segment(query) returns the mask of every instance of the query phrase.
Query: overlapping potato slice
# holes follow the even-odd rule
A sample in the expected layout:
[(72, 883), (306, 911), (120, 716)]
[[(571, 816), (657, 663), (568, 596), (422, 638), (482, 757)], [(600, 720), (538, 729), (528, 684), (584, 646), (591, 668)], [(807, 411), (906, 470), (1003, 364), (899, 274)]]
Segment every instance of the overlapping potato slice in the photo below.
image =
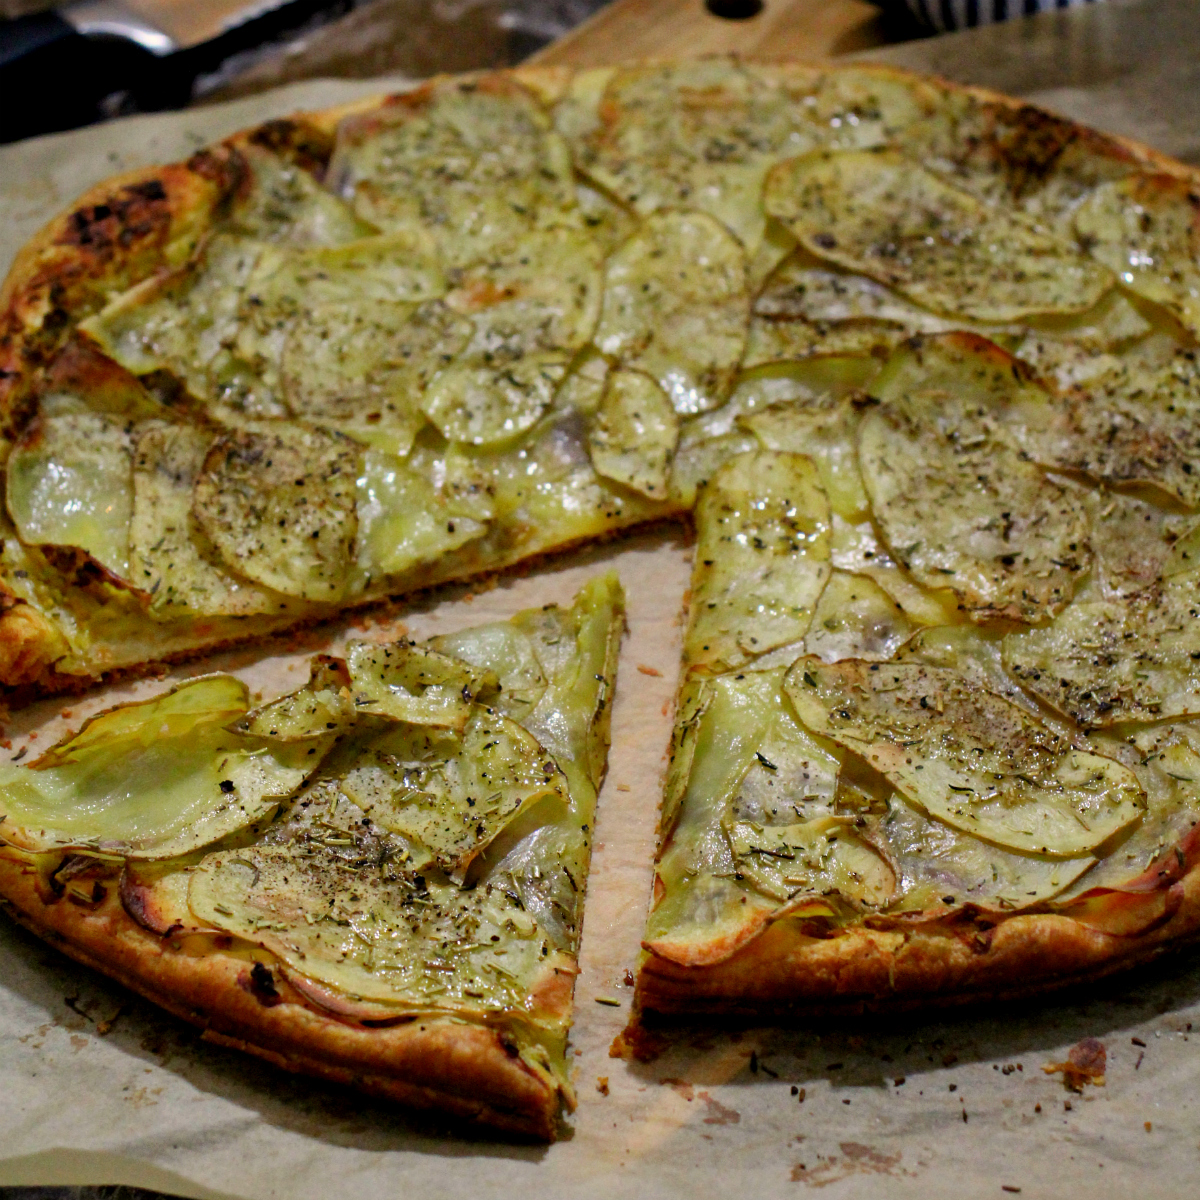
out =
[(1139, 818), (1145, 807), (1144, 794), (1133, 773), (1114, 760), (1080, 750), (1028, 712), (951, 669), (904, 663), (869, 663), (852, 659), (829, 664), (807, 657), (792, 665), (784, 687), (805, 727), (858, 754), (926, 812), (949, 825), (1009, 849), (1072, 858), (1095, 849)]
[(402, 640), (388, 644), (353, 641), (348, 644), (346, 654), (354, 705), (359, 712), (403, 722), (451, 729), (461, 734), (471, 717), (477, 696), (496, 692), (498, 680), (492, 672), (473, 668), (463, 662), (430, 649)]
[(130, 521), (133, 502), (132, 471), (132, 437), (127, 423), (84, 410), (42, 416), (28, 428), (8, 457), (6, 472), (7, 509), (23, 543), (78, 548), (119, 578), (129, 578)]
[(1080, 201), (1099, 184), (1128, 175), (1135, 162), (1128, 148), (1117, 140), (1028, 104), (1019, 105), (959, 90), (942, 90), (931, 118), (908, 127), (897, 140), (911, 156), (987, 202), (1005, 208), (1019, 207), (1043, 224), (1069, 235), (1072, 212)]
[(300, 689), (256, 708), (237, 721), (233, 727), (237, 732), (254, 737), (274, 739), (285, 742), (304, 741), (324, 737), (349, 727), (356, 721), (358, 713), (350, 689), (352, 681), (346, 663), (341, 659), (326, 655), (316, 655), (311, 662), (309, 681)]
[(859, 429), (858, 452), (873, 513), (892, 553), (924, 586), (951, 588), (974, 620), (1000, 617), (1038, 624), (1066, 606), (1088, 561), (1087, 520), (1080, 500), (1029, 462), (1004, 433), (996, 416), (997, 397), (1046, 407), (1046, 398), (1021, 380), (1007, 355), (968, 335), (951, 335), (945, 339), (899, 352), (871, 388), (884, 403), (864, 416)]
[(715, 219), (701, 212), (666, 210), (649, 215), (635, 234), (607, 260), (602, 313), (594, 342), (601, 352), (629, 367), (639, 369), (656, 379), (680, 414), (694, 414), (713, 408), (727, 396), (745, 347), (749, 313), (745, 255), (738, 241)]
[(816, 606), (810, 628), (804, 640), (804, 651), (828, 661), (850, 657), (868, 660), (888, 660), (914, 632), (914, 626), (900, 605), (870, 578), (833, 570)]
[(242, 324), (243, 298), (247, 284), (264, 250), (264, 244), (218, 231), (207, 241), (189, 264), (163, 278), (153, 277), (115, 298), (105, 309), (79, 325), (112, 358), (136, 376), (167, 369), (183, 383), (193, 397), (243, 416), (271, 417), (285, 415), (280, 401), (232, 351)]
[(1179, 351), (1167, 365), (1157, 370), (1125, 365), (1047, 405), (1024, 405), (1005, 419), (1008, 427), (1024, 451), (1038, 463), (1078, 472), (1110, 484), (1143, 484), (1163, 492), (1193, 509), (1200, 506), (1200, 372), (1193, 351)]
[(356, 479), (362, 458), (353, 441), (290, 422), (273, 422), (252, 430), (231, 431), (213, 442), (195, 483), (193, 511), (199, 524), (227, 564), (238, 573), (279, 592), (307, 600), (334, 603), (345, 596), (357, 532)]
[(463, 647), (479, 669), (492, 662), (507, 684), (519, 679), (541, 695), (524, 694), (525, 725), (476, 704), (461, 739), (448, 730), (363, 719), (330, 757), (319, 779), (302, 792), (260, 844), (210, 855), (192, 872), (188, 898), (194, 918), (274, 951), (301, 980), (316, 980), (342, 996), (379, 1001), (398, 1013), (434, 1009), (485, 1022), (506, 1014), (516, 1020), (516, 1044), (529, 1065), (565, 1078), (562, 1054), (569, 1014), (566, 1004), (538, 992), (560, 970), (573, 973), (596, 792), (603, 772), (621, 616), (620, 584), (612, 574), (589, 582), (569, 611), (553, 606), (518, 614), (512, 621), (439, 639), (443, 651)]
[(428, 725), (405, 725), (379, 736), (356, 760), (356, 765), (341, 778), (339, 788), (376, 824), (428, 849), (438, 867), (456, 880), (461, 880), (470, 864), (520, 812), (541, 801), (552, 800), (564, 810), (568, 807), (566, 780), (554, 760), (523, 727), (496, 711), (474, 704), (462, 729), (456, 734)]
[(830, 573), (829, 550), (830, 512), (817, 469), (810, 458), (786, 452), (756, 451), (734, 457), (719, 470), (702, 492), (696, 512), (697, 542), (688, 627), (685, 637), (685, 659), (690, 665), (721, 669), (740, 665), (774, 648), (801, 639), (809, 628), (816, 603)]
[(419, 222), (434, 234), (449, 267), (460, 268), (488, 261), (496, 249), (548, 224), (561, 223), (575, 204), (570, 152), (533, 94), (512, 80), (495, 76), (471, 82), (440, 80), (389, 101), (367, 113), (342, 121), (327, 178), (332, 189), (349, 200), (357, 214), (385, 231)]
[[(258, 142), (269, 140), (270, 124), (246, 140), (238, 149), (249, 169), (248, 178), (238, 191), (231, 214), (231, 224), (242, 234), (256, 240), (307, 246), (328, 246), (349, 242), (374, 232), (344, 202), (321, 184), (310, 168), (318, 164), (303, 162), (304, 155), (293, 155), (291, 159)], [(301, 131), (295, 124), (285, 135), (307, 134), (309, 141), (322, 143), (311, 147), (323, 156), (332, 149), (331, 140), (314, 129)]]
[(499, 622), (433, 638), (429, 644), (431, 649), (469, 664), (482, 671), (494, 674), (497, 680), (497, 691), (490, 703), (503, 714), (517, 721), (523, 720), (536, 706), (548, 687), (548, 680), (537, 653), (534, 640), (512, 622)]
[(1168, 309), (1193, 336), (1200, 331), (1200, 265), (1196, 264), (1200, 242), (1196, 230), (1200, 202), (1188, 177), (1139, 171), (1097, 186), (1074, 211), (1074, 230), (1090, 254), (1117, 274), (1125, 286)]
[(767, 212), (784, 223), (808, 251), (894, 287), (929, 309), (978, 321), (1006, 322), (1036, 313), (1081, 312), (1092, 307), (1113, 284), (1113, 275), (1102, 265), (1079, 254), (1073, 246), (1050, 237), (1023, 216), (991, 207), (950, 185), (893, 149), (837, 153), (821, 151), (780, 164), (768, 176), (763, 200)]
[(1200, 714), (1200, 575), (1193, 568), (1135, 593), (1111, 600), (1074, 603), (1045, 628), (1009, 635), (1004, 646), (1005, 664), (1022, 685), (1082, 724), (1105, 726), (1126, 721)]
[(670, 207), (698, 209), (724, 223), (753, 254), (763, 237), (764, 218), (759, 204), (763, 179), (771, 162), (815, 147), (818, 131), (788, 94), (733, 59), (712, 58), (668, 65), (623, 68), (612, 75), (597, 105), (597, 121), (574, 145), (581, 168), (642, 215)]
[(1087, 493), (1085, 500), (1088, 510), (1092, 545), (1101, 582), (1106, 595), (1127, 596), (1149, 587), (1164, 575), (1192, 568), (1188, 534), (1197, 528), (1196, 515), (1168, 511), (1133, 496), (1096, 491)]
[(506, 443), (530, 428), (546, 410), (575, 353), (589, 343), (600, 312), (602, 279), (600, 246), (586, 234), (567, 227), (526, 235), (520, 242), (496, 249), (487, 264), (460, 272), (458, 284), (447, 298), (448, 307), (474, 324), (471, 338), (459, 356), (433, 379), (422, 400), (423, 411), (448, 440), (480, 445)]
[(76, 848), (139, 859), (171, 859), (210, 844), (253, 823), (267, 821), (281, 799), (293, 793), (320, 762), (320, 755), (281, 744), (269, 746), (228, 731), (225, 727), (247, 711), (247, 688), (232, 676), (215, 675), (197, 679), (149, 701), (122, 706), (100, 714), (29, 766), (0, 765), (0, 807), (5, 815), (0, 831), (5, 840), (26, 849)]
[(192, 426), (150, 420), (137, 427), (134, 447), (132, 516), (129, 527), (129, 582), (149, 597), (148, 612), (156, 618), (167, 620), (189, 614), (241, 616), (293, 612), (300, 607), (295, 599), (262, 587), (228, 571), (193, 515), (193, 489), (214, 439), (212, 432)]
[(989, 910), (1010, 911), (1049, 901), (1067, 891), (1081, 878), (1090, 880), (1098, 859), (1089, 854), (1066, 858), (1021, 853), (1001, 847), (931, 817), (897, 793), (889, 799), (887, 811), (874, 833), (895, 865), (898, 877), (896, 912), (939, 911), (968, 904)]
[(817, 467), (832, 510), (847, 521), (863, 520), (867, 515), (869, 504), (859, 471), (855, 436), (859, 413), (854, 397), (827, 394), (812, 402), (783, 402), (754, 410), (740, 418), (739, 423), (753, 432), (765, 449), (807, 454), (812, 458)]
[(672, 455), (678, 438), (680, 419), (665, 393), (652, 378), (640, 371), (618, 370), (609, 375), (601, 403), (589, 427), (589, 442), (592, 462), (598, 473), (653, 498), (660, 498), (666, 495)]
[[(362, 471), (358, 481), (358, 536), (355, 562), (367, 581), (402, 573), (421, 564), (434, 561), (485, 534), (492, 509), (486, 481), (472, 483), (470, 476), (464, 483), (465, 497), (456, 496), (451, 488), (437, 489), (402, 459), (372, 448), (364, 453)], [(452, 475), (445, 456), (435, 461), (442, 474)]]

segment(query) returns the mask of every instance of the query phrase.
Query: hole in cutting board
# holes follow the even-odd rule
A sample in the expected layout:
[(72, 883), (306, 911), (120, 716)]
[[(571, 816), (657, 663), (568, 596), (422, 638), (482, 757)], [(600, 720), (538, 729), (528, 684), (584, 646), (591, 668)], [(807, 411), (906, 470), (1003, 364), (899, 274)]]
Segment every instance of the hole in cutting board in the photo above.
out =
[(764, 6), (763, 0), (705, 0), (705, 7), (711, 14), (721, 18), (732, 20), (743, 20), (751, 18), (759, 14)]

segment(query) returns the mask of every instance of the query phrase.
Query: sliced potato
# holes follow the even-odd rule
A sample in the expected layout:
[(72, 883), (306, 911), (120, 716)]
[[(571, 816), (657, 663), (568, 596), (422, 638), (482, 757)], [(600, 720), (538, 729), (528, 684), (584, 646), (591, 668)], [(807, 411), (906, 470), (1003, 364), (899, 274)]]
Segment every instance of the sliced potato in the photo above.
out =
[(105, 309), (80, 324), (80, 329), (98, 342), (103, 350), (134, 375), (145, 375), (162, 369), (173, 373), (195, 398), (244, 416), (278, 417), (285, 414), (279, 399), (232, 351), (243, 323), (243, 299), (246, 287), (264, 251), (264, 244), (221, 232), (211, 237), (189, 264), (164, 277), (152, 277), (114, 299)]
[(589, 440), (592, 462), (598, 473), (653, 498), (665, 497), (672, 456), (679, 435), (680, 419), (666, 395), (654, 380), (641, 371), (617, 370), (609, 377), (599, 409), (590, 425)]
[(1090, 854), (1065, 859), (1007, 850), (935, 819), (896, 793), (889, 800), (888, 809), (875, 834), (897, 868), (899, 880), (897, 911), (917, 911), (970, 905), (1005, 913), (1038, 904), (1057, 897), (1096, 867), (1097, 859)]
[(0, 765), (0, 805), (6, 816), (0, 827), (6, 840), (33, 851), (70, 847), (135, 858), (170, 859), (201, 848), (271, 815), (281, 798), (291, 795), (320, 763), (321, 756), (283, 746), (264, 748), (224, 728), (247, 710), (247, 688), (232, 676), (216, 675), (193, 680), (151, 700), (117, 707), (90, 719), (78, 733), (57, 744), (31, 766)]
[[(393, 1004), (401, 1010), (430, 1009), (471, 1014), (522, 1011), (545, 959), (546, 939), (512, 887), (483, 886), (464, 891), (455, 884), (430, 881), (386, 863), (379, 871), (363, 871), (359, 862), (341, 857), (335, 846), (300, 841), (283, 844), (264, 844), (209, 855), (191, 875), (188, 897), (190, 909), (200, 921), (271, 950), (293, 971), (352, 997)], [(503, 941), (504, 957), (495, 957), (492, 935)], [(427, 952), (432, 944), (439, 948), (436, 960)]]
[(419, 223), (433, 234), (449, 267), (459, 268), (488, 261), (495, 249), (541, 226), (562, 222), (574, 205), (574, 187), (569, 150), (533, 94), (509, 78), (493, 76), (481, 81), (437, 80), (342, 122), (327, 178), (334, 191), (348, 199), (358, 215), (386, 231)]
[(1196, 619), (1200, 597), (1200, 575), (1193, 569), (1133, 594), (1111, 600), (1073, 604), (1046, 628), (1008, 635), (1004, 649), (1005, 664), (1024, 687), (1083, 724), (1105, 726), (1125, 721), (1200, 714), (1200, 627)]
[(809, 252), (892, 286), (931, 310), (979, 321), (1008, 322), (1036, 313), (1073, 313), (1090, 309), (1115, 282), (1105, 267), (1045, 233), (1022, 215), (991, 207), (947, 183), (893, 149), (843, 152), (818, 152), (780, 164), (769, 174), (763, 199), (767, 213), (783, 222)]
[[(952, 589), (972, 619), (1005, 618), (1039, 624), (1069, 603), (1089, 555), (1086, 517), (1080, 500), (1028, 462), (997, 425), (992, 406), (982, 397), (993, 387), (1001, 391), (1009, 359), (983, 341), (975, 348), (961, 340), (932, 348), (934, 371), (923, 373), (925, 348), (902, 350), (871, 390), (887, 402), (865, 415), (859, 429), (858, 452), (872, 509), (893, 556), (927, 587)], [(1007, 372), (1013, 394), (1023, 386)]]
[(1091, 540), (1102, 585), (1107, 596), (1126, 596), (1147, 588), (1164, 575), (1173, 573), (1176, 561), (1185, 571), (1191, 568), (1187, 534), (1198, 526), (1195, 515), (1170, 512), (1132, 496), (1098, 491), (1085, 495), (1089, 518)]
[(889, 322), (867, 319), (828, 323), (803, 320), (777, 320), (752, 316), (742, 365), (746, 370), (818, 356), (886, 356), (904, 340), (906, 335), (903, 329)]
[(386, 644), (353, 641), (347, 644), (346, 659), (354, 705), (359, 712), (407, 723), (447, 728), (460, 734), (471, 717), (476, 697), (483, 693), (494, 694), (499, 682), (492, 672), (478, 669), (426, 647), (403, 641)]
[(727, 396), (745, 347), (749, 315), (745, 254), (736, 239), (716, 220), (702, 213), (667, 210), (649, 216), (634, 235), (608, 259), (602, 312), (594, 343), (606, 355), (655, 378), (680, 414), (693, 414), (713, 408)]
[(829, 553), (830, 510), (812, 459), (785, 452), (759, 451), (740, 455), (726, 463), (706, 486), (696, 510), (697, 543), (685, 653), (687, 663), (721, 669), (738, 666), (775, 647), (796, 641), (806, 634), (818, 599), (830, 572)]
[(364, 453), (362, 473), (358, 481), (358, 533), (356, 553), (357, 568), (369, 579), (401, 574), (424, 563), (437, 561), (444, 555), (486, 534), (492, 507), (483, 484), (471, 495), (469, 484), (464, 485), (465, 496), (456, 496), (451, 486), (439, 491), (395, 455), (372, 449)]
[(588, 344), (600, 313), (602, 275), (600, 246), (587, 235), (571, 229), (562, 228), (526, 236), (518, 243), (497, 250), (484, 266), (460, 273), (459, 283), (446, 299), (449, 308), (471, 321), (475, 329), (465, 349), (428, 387), (421, 407), (447, 439), (484, 446), (509, 441), (532, 426), (549, 405), (576, 352)]
[(849, 522), (866, 518), (869, 503), (859, 472), (855, 434), (858, 422), (858, 411), (852, 398), (826, 395), (813, 402), (785, 402), (754, 410), (739, 419), (739, 423), (751, 430), (766, 449), (806, 454), (812, 457), (821, 475), (821, 481), (833, 511)]
[(849, 660), (828, 664), (809, 657), (798, 661), (788, 673), (784, 687), (805, 726), (861, 756), (910, 800), (944, 823), (1009, 849), (1068, 858), (1088, 853), (1140, 818), (1145, 806), (1144, 792), (1130, 770), (1112, 759), (1078, 750), (1034, 716), (951, 669), (920, 665)]
[(310, 663), (310, 680), (300, 689), (248, 712), (233, 725), (234, 730), (248, 736), (273, 739), (285, 742), (308, 741), (329, 736), (353, 725), (358, 715), (350, 689), (351, 676), (343, 660), (326, 655), (316, 655)]
[(1051, 405), (1023, 405), (1005, 419), (1008, 427), (1029, 456), (1043, 465), (1075, 471), (1110, 484), (1143, 484), (1167, 494), (1191, 508), (1200, 508), (1200, 375), (1193, 351), (1181, 351), (1164, 367), (1154, 371), (1126, 365), (1076, 389)]
[(278, 592), (308, 600), (335, 603), (345, 597), (357, 530), (356, 479), (362, 459), (355, 443), (321, 431), (286, 422), (274, 422), (259, 429), (230, 432), (213, 442), (194, 486), (194, 516), (223, 559), (235, 571)]
[(706, 436), (702, 430), (689, 430), (685, 426), (671, 463), (669, 486), (669, 497), (681, 506), (689, 509), (694, 506), (700, 489), (707, 484), (723, 464), (739, 454), (760, 449), (760, 443), (753, 435), (737, 431)]
[(625, 68), (613, 74), (597, 107), (597, 119), (574, 145), (582, 169), (643, 216), (669, 206), (701, 210), (725, 224), (752, 253), (763, 239), (765, 221), (759, 201), (767, 168), (778, 158), (805, 152), (817, 144), (817, 132), (788, 94), (732, 58), (711, 58), (673, 64)]
[(288, 159), (249, 139), (238, 148), (249, 168), (249, 177), (239, 190), (231, 214), (232, 222), (238, 231), (253, 239), (295, 245), (338, 245), (369, 235), (373, 229), (356, 216), (346, 203), (325, 188), (305, 165)]
[(27, 544), (78, 547), (119, 578), (130, 579), (130, 524), (133, 502), (132, 467), (133, 440), (128, 424), (86, 411), (38, 418), (9, 453), (6, 471), (7, 507), (21, 540)]
[(166, 620), (187, 614), (239, 616), (297, 611), (298, 601), (229, 573), (192, 513), (194, 486), (214, 439), (210, 430), (152, 420), (137, 428), (133, 468), (133, 506), (130, 533), (130, 582), (150, 597), (149, 614)]
[(379, 737), (340, 780), (339, 787), (376, 824), (430, 850), (438, 867), (454, 878), (461, 879), (472, 861), (521, 813), (538, 801), (553, 800), (563, 812), (568, 806), (567, 783), (554, 760), (524, 728), (497, 712), (474, 704), (459, 737), (427, 724), (402, 726)]
[(1196, 230), (1200, 202), (1188, 177), (1138, 171), (1097, 186), (1074, 211), (1074, 229), (1089, 253), (1116, 273), (1127, 288), (1167, 308), (1194, 336), (1200, 331), (1200, 265), (1196, 262), (1200, 243)]
[(912, 634), (914, 627), (901, 606), (869, 578), (833, 570), (820, 596), (804, 644), (805, 652), (829, 661), (850, 657), (874, 661), (889, 659)]
[(527, 717), (544, 695), (549, 684), (546, 674), (538, 657), (534, 639), (512, 622), (497, 622), (434, 638), (428, 643), (431, 649), (460, 660), (481, 671), (494, 673), (498, 681), (498, 693), (490, 702), (503, 714), (519, 722)]

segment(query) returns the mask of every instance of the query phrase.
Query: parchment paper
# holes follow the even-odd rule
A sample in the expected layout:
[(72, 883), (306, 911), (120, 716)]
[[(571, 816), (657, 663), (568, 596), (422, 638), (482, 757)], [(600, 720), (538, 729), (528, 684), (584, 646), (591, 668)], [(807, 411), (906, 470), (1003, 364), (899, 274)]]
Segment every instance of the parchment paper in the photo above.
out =
[[(625, 1022), (645, 909), (690, 550), (685, 532), (666, 527), (554, 562), (475, 595), (459, 588), (367, 625), (367, 636), (427, 635), (510, 615), (520, 607), (569, 599), (588, 575), (614, 565), (628, 590), (630, 625), (620, 664), (608, 780), (601, 795), (572, 1037), (579, 1105), (562, 1140), (549, 1148), (495, 1142), (411, 1118), (347, 1090), (303, 1080), (200, 1041), (197, 1033), (0, 919), (0, 1184), (127, 1183), (195, 1197), (381, 1200), (385, 1197), (708, 1197), (801, 1195), (814, 1188), (833, 1198), (877, 1196), (930, 1200), (979, 1196), (1169, 1198), (1193, 1194), (1200, 1160), (1200, 952), (1182, 950), (1151, 968), (1045, 1001), (945, 1015), (815, 1024), (800, 1029), (688, 1030), (657, 1060), (644, 1066), (608, 1058), (608, 1045)], [(367, 88), (327, 82), (176, 117), (149, 117), (0, 151), (0, 257), (8, 254), (45, 218), (91, 180), (137, 162), (169, 159), (226, 130), (303, 105), (334, 103)], [(178, 678), (214, 668), (235, 669), (268, 696), (299, 683), (308, 654), (338, 644), (345, 631), (325, 629), (299, 647), (237, 652), (172, 672)], [(33, 732), (42, 748), (98, 708), (163, 687), (164, 681), (144, 681), (15, 713), (6, 728), (15, 754)], [(1101, 1038), (1108, 1050), (1107, 1086), (1076, 1095), (1041, 1070), (1087, 1036)], [(620, 999), (619, 1008), (596, 1003), (596, 996)]]

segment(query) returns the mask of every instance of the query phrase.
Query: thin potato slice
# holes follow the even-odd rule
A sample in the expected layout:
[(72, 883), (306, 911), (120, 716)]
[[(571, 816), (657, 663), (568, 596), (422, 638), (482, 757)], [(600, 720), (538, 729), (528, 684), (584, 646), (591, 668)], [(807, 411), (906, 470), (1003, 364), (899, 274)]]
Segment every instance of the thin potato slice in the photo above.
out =
[(811, 626), (804, 642), (804, 651), (827, 662), (850, 657), (872, 661), (889, 659), (910, 637), (915, 627), (899, 604), (869, 578), (833, 570), (815, 609)]
[(601, 352), (629, 367), (639, 369), (655, 378), (680, 414), (694, 414), (713, 408), (726, 398), (745, 347), (749, 316), (745, 255), (736, 239), (716, 220), (702, 213), (665, 210), (649, 216), (635, 234), (608, 259), (602, 312), (594, 341)]
[(1192, 569), (1120, 599), (1073, 604), (1046, 628), (1008, 635), (1004, 648), (1004, 663), (1025, 688), (1084, 725), (1106, 726), (1125, 721), (1200, 714), (1200, 576)]
[(1058, 896), (1095, 868), (1098, 860), (1090, 854), (1065, 859), (1010, 851), (936, 820), (897, 793), (889, 799), (888, 810), (874, 835), (896, 865), (900, 880), (897, 911), (908, 912), (954, 908), (967, 904), (991, 911), (1008, 912), (1039, 904)]
[(1079, 750), (1023, 709), (950, 669), (914, 664), (883, 664), (849, 660), (828, 664), (811, 657), (799, 660), (788, 673), (784, 687), (805, 726), (861, 756), (910, 800), (949, 825), (1009, 849), (1068, 858), (1086, 854), (1138, 819), (1145, 808), (1144, 793), (1133, 773), (1116, 761)]
[(451, 729), (460, 734), (473, 714), (476, 697), (484, 693), (494, 694), (499, 682), (493, 672), (478, 669), (426, 647), (403, 641), (386, 644), (353, 641), (347, 644), (346, 659), (354, 705), (359, 712), (392, 720)]
[(377, 825), (429, 850), (437, 867), (461, 881), (472, 860), (524, 811), (539, 801), (552, 800), (564, 811), (568, 805), (566, 781), (556, 763), (528, 731), (496, 711), (474, 704), (458, 737), (430, 725), (402, 726), (379, 737), (340, 781), (339, 788)]
[(696, 510), (697, 537), (688, 628), (685, 637), (685, 661), (694, 666), (724, 669), (738, 666), (776, 647), (799, 640), (808, 630), (818, 598), (830, 574), (829, 549), (830, 509), (812, 459), (785, 452), (759, 451), (740, 455), (726, 463), (706, 486)]
[(127, 424), (93, 413), (79, 412), (43, 417), (33, 423), (10, 453), (6, 471), (7, 507), (21, 539), (25, 544), (73, 547), (82, 550), (119, 578), (130, 579), (130, 524), (133, 502), (132, 471), (133, 440)]
[(354, 443), (330, 434), (279, 421), (256, 431), (235, 431), (221, 437), (211, 446), (194, 487), (193, 513), (225, 562), (235, 571), (278, 592), (308, 600), (335, 603), (345, 597), (357, 530), (356, 479), (362, 459)]
[(1127, 288), (1167, 308), (1193, 335), (1200, 333), (1200, 265), (1196, 262), (1200, 241), (1196, 231), (1200, 202), (1190, 179), (1173, 175), (1141, 172), (1102, 184), (1093, 190), (1074, 211), (1074, 230), (1092, 256), (1115, 272)]
[(281, 799), (293, 793), (319, 765), (322, 757), (282, 746), (267, 749), (224, 728), (247, 710), (247, 688), (233, 676), (213, 675), (186, 683), (152, 700), (121, 706), (94, 717), (77, 734), (57, 744), (31, 766), (0, 764), (0, 806), (4, 839), (30, 850), (74, 848), (141, 859), (170, 859), (203, 847), (248, 826), (268, 819)]
[(477, 81), (438, 80), (342, 122), (327, 177), (334, 191), (348, 199), (357, 214), (385, 231), (421, 224), (434, 235), (449, 268), (460, 268), (489, 261), (496, 249), (536, 229), (567, 220), (575, 203), (570, 153), (534, 95), (510, 79), (495, 76)]
[[(429, 644), (431, 649), (464, 662), (479, 670), (493, 673), (498, 681), (498, 694), (489, 702), (500, 712), (517, 721), (523, 721), (541, 700), (549, 684), (545, 671), (538, 657), (534, 639), (512, 622), (499, 622), (433, 638)], [(562, 640), (560, 631), (556, 644)]]
[(777, 159), (805, 152), (817, 145), (818, 130), (784, 90), (762, 79), (734, 59), (713, 58), (668, 65), (624, 68), (612, 76), (597, 107), (597, 121), (574, 146), (582, 169), (643, 216), (669, 206), (701, 210), (725, 224), (753, 254), (765, 233), (760, 198), (765, 171)]
[(617, 370), (609, 377), (601, 404), (589, 428), (589, 442), (592, 462), (598, 473), (655, 499), (665, 497), (672, 456), (679, 435), (680, 419), (666, 395), (654, 380), (641, 371)]
[(137, 430), (133, 468), (133, 508), (130, 526), (130, 581), (150, 597), (149, 612), (154, 617), (167, 620), (188, 614), (241, 616), (296, 611), (300, 606), (296, 600), (229, 573), (201, 529), (192, 511), (194, 486), (215, 437), (202, 428), (155, 421), (143, 423)]
[(1156, 371), (1126, 365), (1055, 400), (1054, 405), (1023, 405), (1005, 421), (1023, 450), (1035, 461), (1051, 467), (1075, 471), (1109, 484), (1145, 484), (1194, 509), (1200, 505), (1200, 371), (1192, 351), (1179, 351), (1170, 363)]
[(845, 520), (854, 521), (866, 519), (869, 503), (859, 471), (855, 434), (858, 422), (858, 412), (853, 398), (827, 395), (811, 402), (791, 401), (755, 409), (740, 418), (738, 423), (752, 431), (765, 449), (808, 454), (816, 464), (832, 510)]
[(784, 223), (808, 251), (893, 287), (931, 310), (979, 321), (1008, 322), (1036, 313), (1073, 313), (1090, 309), (1115, 282), (1107, 268), (1048, 235), (1022, 216), (991, 207), (950, 185), (893, 149), (838, 153), (818, 152), (778, 165), (768, 177), (763, 201), (767, 212)]
[(865, 415), (859, 430), (858, 453), (873, 512), (893, 556), (927, 587), (952, 589), (974, 620), (1001, 617), (1038, 624), (1061, 610), (1070, 600), (1089, 553), (1086, 517), (1080, 501), (1026, 460), (998, 425), (993, 397), (1032, 396), (1030, 403), (1046, 403), (1011, 372), (1011, 359), (980, 339), (973, 343), (967, 335), (950, 335), (950, 339), (901, 351), (885, 370), (871, 390), (887, 402)]
[(307, 741), (328, 736), (350, 727), (357, 718), (357, 711), (350, 691), (351, 677), (343, 660), (326, 655), (316, 655), (311, 662), (309, 681), (300, 689), (252, 710), (234, 724), (234, 730), (248, 736), (273, 739), (285, 742)]
[(884, 357), (901, 344), (907, 335), (903, 329), (889, 322), (868, 319), (829, 323), (803, 320), (777, 320), (752, 316), (742, 366), (746, 370), (821, 356), (863, 356)]
[(346, 203), (320, 184), (306, 164), (289, 160), (271, 149), (256, 143), (253, 135), (238, 148), (249, 168), (249, 177), (239, 190), (231, 214), (231, 222), (239, 232), (254, 240), (301, 246), (328, 246), (346, 243), (371, 234), (373, 229), (356, 216)]
[[(199, 920), (271, 950), (293, 971), (351, 997), (394, 1004), (402, 1010), (520, 1012), (540, 972), (547, 941), (512, 889), (481, 887), (465, 891), (455, 884), (432, 882), (387, 863), (379, 871), (363, 871), (357, 860), (341, 858), (335, 847), (315, 842), (261, 845), (209, 855), (192, 874), (187, 900)], [(492, 936), (503, 940), (505, 957), (494, 959)], [(440, 949), (435, 961), (428, 951), (431, 945)]]
[(525, 236), (520, 242), (496, 251), (486, 266), (460, 272), (458, 286), (447, 296), (446, 305), (475, 326), (469, 341), (457, 358), (430, 383), (421, 405), (425, 413), (447, 439), (482, 446), (508, 442), (531, 427), (548, 407), (575, 354), (589, 343), (601, 310), (602, 260), (599, 245), (585, 233), (563, 228)]
[(487, 533), (491, 506), (488, 496), (466, 497), (464, 503), (439, 491), (398, 457), (370, 448), (364, 455), (362, 472), (358, 481), (358, 533), (355, 563), (368, 580), (401, 574), (424, 563), (432, 562)]
[(1084, 498), (1088, 509), (1092, 545), (1101, 582), (1107, 597), (1128, 596), (1147, 588), (1165, 575), (1178, 572), (1177, 567), (1189, 571), (1194, 564), (1190, 561), (1188, 533), (1197, 529), (1197, 516), (1166, 511), (1143, 500), (1117, 493), (1091, 492)]

